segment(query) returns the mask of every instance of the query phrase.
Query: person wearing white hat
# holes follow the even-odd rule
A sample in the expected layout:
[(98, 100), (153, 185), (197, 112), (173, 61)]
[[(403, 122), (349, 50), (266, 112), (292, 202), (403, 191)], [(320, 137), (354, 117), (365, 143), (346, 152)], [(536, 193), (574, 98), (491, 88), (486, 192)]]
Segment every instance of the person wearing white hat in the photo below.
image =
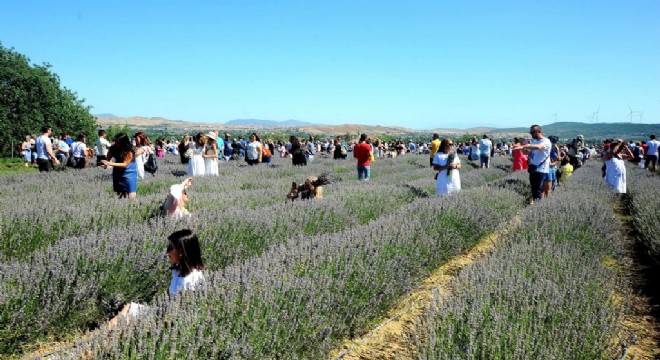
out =
[(203, 154), (205, 166), (205, 176), (219, 176), (218, 161), (218, 157), (217, 134), (214, 132), (210, 132), (206, 135), (207, 137), (207, 141), (204, 147), (204, 154)]
[(193, 178), (189, 177), (180, 184), (175, 184), (170, 187), (170, 191), (166, 199), (161, 208), (161, 216), (166, 217), (180, 218), (190, 216), (190, 212), (185, 207), (188, 197), (187, 190), (192, 184)]

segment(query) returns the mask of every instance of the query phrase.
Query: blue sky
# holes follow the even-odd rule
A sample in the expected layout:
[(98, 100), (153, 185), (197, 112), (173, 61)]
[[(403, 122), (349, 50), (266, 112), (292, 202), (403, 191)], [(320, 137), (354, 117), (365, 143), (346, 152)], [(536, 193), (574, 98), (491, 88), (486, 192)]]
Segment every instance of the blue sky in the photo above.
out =
[(328, 124), (397, 125), (420, 129), (484, 126), (505, 127), (552, 123), (556, 120), (589, 122), (588, 116), (599, 109), (600, 122), (626, 122), (630, 107), (648, 123), (660, 123), (660, 1), (481, 1), (295, 1), (281, 0), (247, 1), (102, 1), (0, 0), (0, 42), (30, 57), (33, 63), (49, 62), (65, 86), (77, 92), (96, 113), (111, 113), (121, 116), (156, 116), (189, 121), (218, 122), (248, 118), (275, 120), (293, 119)]

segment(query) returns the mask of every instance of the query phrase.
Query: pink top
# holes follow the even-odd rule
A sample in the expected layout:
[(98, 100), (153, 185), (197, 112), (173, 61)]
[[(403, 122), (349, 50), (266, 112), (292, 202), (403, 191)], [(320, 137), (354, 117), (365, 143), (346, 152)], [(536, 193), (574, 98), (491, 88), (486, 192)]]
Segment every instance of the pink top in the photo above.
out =
[(528, 156), (523, 153), (522, 146), (519, 144), (514, 144), (512, 149), (513, 159), (513, 171), (524, 170), (528, 169), (527, 162), (527, 157)]

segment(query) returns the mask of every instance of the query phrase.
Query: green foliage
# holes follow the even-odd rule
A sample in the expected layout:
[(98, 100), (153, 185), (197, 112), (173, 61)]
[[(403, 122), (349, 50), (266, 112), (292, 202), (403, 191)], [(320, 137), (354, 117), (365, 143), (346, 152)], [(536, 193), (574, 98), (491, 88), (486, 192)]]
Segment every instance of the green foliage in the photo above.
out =
[(106, 130), (106, 137), (110, 142), (117, 134), (122, 133), (122, 132), (126, 134), (130, 137), (134, 133), (133, 131), (128, 124), (118, 125), (119, 124), (114, 124), (109, 126)]
[(95, 133), (96, 125), (95, 119), (89, 112), (91, 106), (84, 105), (84, 99), (79, 99), (76, 93), (71, 90), (61, 86), (59, 77), (50, 70), (52, 66), (47, 63), (40, 65), (30, 65), (28, 58), (12, 49), (7, 49), (0, 42), (0, 154), (10, 154), (12, 140), (19, 142), (27, 134), (39, 134), (42, 126), (47, 124), (52, 127), (55, 134), (63, 133), (76, 134), (81, 132), (91, 136)]

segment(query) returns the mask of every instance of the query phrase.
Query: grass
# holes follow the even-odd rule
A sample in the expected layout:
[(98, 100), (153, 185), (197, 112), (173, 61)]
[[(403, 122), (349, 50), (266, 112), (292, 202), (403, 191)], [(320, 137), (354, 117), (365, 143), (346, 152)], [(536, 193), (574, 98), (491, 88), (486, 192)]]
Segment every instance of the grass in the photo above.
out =
[(36, 165), (32, 166), (25, 167), (23, 162), (21, 158), (0, 158), (0, 174), (12, 174), (23, 173), (38, 172)]

